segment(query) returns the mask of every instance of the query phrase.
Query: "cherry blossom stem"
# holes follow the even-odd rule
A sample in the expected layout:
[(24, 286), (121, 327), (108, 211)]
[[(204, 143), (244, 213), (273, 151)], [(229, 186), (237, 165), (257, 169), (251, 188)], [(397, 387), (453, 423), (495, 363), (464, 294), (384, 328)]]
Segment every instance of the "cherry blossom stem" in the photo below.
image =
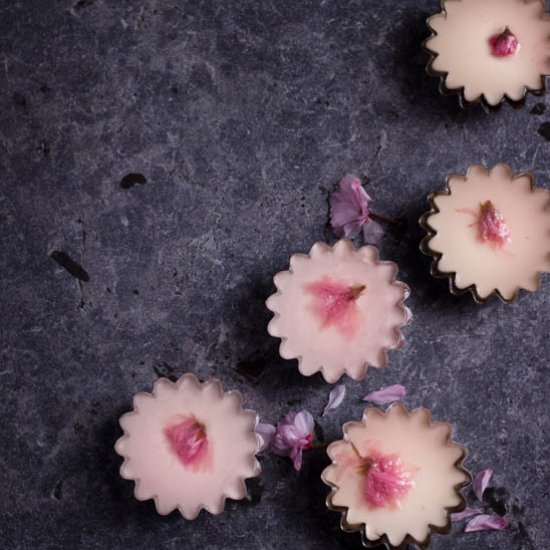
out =
[(354, 443), (350, 440), (349, 442), (352, 448), (356, 454), (358, 458), (362, 461), (363, 459), (362, 455), (359, 452)]
[(375, 221), (391, 224), (395, 225), (399, 225), (400, 221), (389, 218), (386, 217), (372, 212), (370, 212), (369, 215), (370, 218)]

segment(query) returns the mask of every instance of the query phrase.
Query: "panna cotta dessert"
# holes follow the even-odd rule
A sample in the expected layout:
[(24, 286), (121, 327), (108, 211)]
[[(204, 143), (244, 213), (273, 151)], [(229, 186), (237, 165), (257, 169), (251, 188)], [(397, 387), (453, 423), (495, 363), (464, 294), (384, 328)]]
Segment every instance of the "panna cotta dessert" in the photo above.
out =
[(429, 18), (427, 24), (432, 33), (423, 45), (431, 55), (427, 72), (440, 78), (442, 93), (454, 92), (459, 94), (461, 105), (466, 106), (480, 102), (486, 110), (495, 110), (505, 99), (517, 107), (523, 105), (527, 91), (539, 95), (545, 92), (545, 75), (550, 74), (550, 17), (546, 12), (546, 3), (542, 0), (443, 0), (443, 12)]
[(421, 217), (420, 224), (428, 234), (421, 243), (421, 251), (433, 257), (431, 272), (435, 277), (449, 277), (451, 293), (457, 294), (470, 290), (476, 302), (483, 303), (495, 294), (508, 303), (515, 299), (520, 289), (535, 291), (540, 287), (540, 272), (550, 272), (550, 190), (535, 187), (533, 175), (526, 173), (514, 175), (510, 167), (504, 164), (499, 164), (490, 170), (478, 165), (471, 166), (465, 176), (452, 175), (447, 178), (445, 189), (431, 194), (428, 199), (432, 209)]
[(297, 359), (300, 372), (308, 376), (320, 371), (327, 382), (335, 382), (345, 373), (358, 381), (365, 377), (368, 366), (385, 367), (388, 361), (388, 350), (400, 347), (405, 343), (400, 328), (411, 319), (411, 313), (404, 303), (409, 294), (408, 286), (396, 280), (397, 268), (396, 263), (381, 261), (375, 246), (366, 246), (356, 249), (351, 241), (343, 238), (332, 247), (320, 242), (315, 243), (308, 254), (295, 254), (291, 257), (289, 270), (275, 274), (274, 281), (278, 291), (267, 299), (267, 307), (275, 314), (268, 327), (270, 335), (281, 338), (280, 355), (286, 359)]
[(194, 519), (203, 507), (213, 515), (223, 512), (226, 498), (238, 500), (246, 496), (245, 479), (260, 475), (260, 467), (255, 455), (259, 448), (260, 442), (254, 430), (257, 419), (255, 412), (242, 409), (243, 397), (236, 391), (223, 392), (221, 384), (216, 378), (200, 383), (193, 374), (185, 374), (175, 383), (161, 377), (155, 382), (152, 393), (139, 392), (133, 398), (134, 410), (120, 417), (120, 424), (125, 434), (115, 443), (115, 451), (125, 459), (119, 471), (123, 478), (135, 481), (135, 497), (139, 500), (153, 499), (158, 513), (165, 515), (176, 509), (187, 519)]
[(464, 447), (452, 441), (452, 426), (443, 422), (432, 422), (429, 411), (423, 408), (410, 411), (401, 403), (396, 403), (385, 411), (372, 407), (366, 409), (361, 421), (345, 423), (343, 427), (343, 439), (330, 444), (327, 451), (332, 463), (322, 472), (322, 480), (332, 488), (327, 500), (328, 508), (342, 513), (342, 528), (346, 531), (360, 531), (364, 546), (371, 548), (383, 543), (392, 549), (401, 549), (412, 543), (424, 548), (429, 544), (431, 532), (446, 533), (451, 531), (450, 514), (465, 509), (466, 503), (460, 492), (470, 481), (470, 474), (461, 466), (467, 452)]

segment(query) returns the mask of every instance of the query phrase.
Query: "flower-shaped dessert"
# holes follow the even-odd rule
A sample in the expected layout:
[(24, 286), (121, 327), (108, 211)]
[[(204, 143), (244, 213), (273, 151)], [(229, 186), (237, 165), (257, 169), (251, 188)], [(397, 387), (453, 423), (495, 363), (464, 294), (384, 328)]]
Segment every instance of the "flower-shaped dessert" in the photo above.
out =
[(345, 373), (357, 380), (363, 379), (368, 366), (383, 367), (387, 364), (387, 350), (403, 346), (401, 327), (411, 319), (410, 312), (403, 302), (410, 292), (406, 284), (396, 281), (397, 267), (395, 263), (380, 261), (376, 247), (366, 246), (356, 249), (349, 240), (341, 239), (332, 248), (320, 242), (313, 245), (309, 255), (295, 254), (290, 258), (290, 270), (278, 273), (273, 279), (278, 291), (267, 299), (267, 307), (275, 314), (268, 327), (268, 332), (273, 336), (281, 338), (280, 353), (284, 359), (298, 359), (300, 372), (307, 376), (321, 371), (326, 381), (335, 382)]
[(550, 74), (550, 17), (546, 12), (545, 0), (443, 0), (442, 12), (429, 18), (427, 23), (432, 33), (423, 45), (432, 56), (428, 65), (428, 73), (440, 77), (442, 93), (458, 93), (463, 108), (479, 101), (486, 110), (496, 110), (505, 99), (516, 107), (523, 106), (527, 91), (539, 95), (545, 92), (545, 75)]
[(425, 548), (429, 543), (431, 532), (446, 533), (451, 529), (450, 513), (464, 510), (466, 503), (459, 491), (469, 483), (470, 475), (461, 466), (467, 452), (464, 447), (452, 441), (452, 429), (450, 423), (432, 422), (429, 411), (423, 407), (410, 412), (400, 403), (395, 403), (385, 413), (376, 408), (366, 409), (361, 422), (349, 422), (343, 425), (344, 439), (330, 443), (327, 452), (333, 463), (322, 472), (322, 480), (332, 488), (327, 500), (328, 508), (342, 513), (341, 526), (346, 531), (360, 531), (364, 546), (371, 548), (383, 543), (392, 548), (404, 549), (410, 543)]
[(252, 411), (242, 409), (242, 395), (237, 391), (223, 392), (220, 381), (213, 379), (201, 384), (193, 374), (185, 374), (175, 384), (162, 377), (155, 382), (152, 393), (139, 392), (134, 397), (134, 410), (122, 416), (119, 422), (125, 434), (116, 442), (115, 449), (125, 459), (120, 470), (121, 476), (135, 481), (135, 497), (139, 500), (154, 499), (158, 513), (165, 515), (177, 508), (186, 519), (194, 519), (203, 507), (214, 515), (223, 511), (226, 498), (241, 499), (246, 495), (245, 479), (259, 475), (260, 467), (255, 455), (259, 448), (259, 440), (254, 431), (257, 415)]
[(452, 175), (447, 178), (445, 190), (432, 193), (429, 197), (431, 210), (420, 218), (420, 224), (428, 233), (421, 245), (421, 251), (433, 257), (431, 273), (437, 277), (449, 277), (450, 289), (454, 295), (470, 290), (478, 303), (486, 302), (494, 293), (508, 303), (516, 298), (520, 288), (531, 291), (538, 290), (540, 283), (540, 272), (550, 272), (550, 191), (534, 186), (533, 176), (529, 173), (513, 174), (509, 166), (500, 163), (489, 171), (478, 165), (471, 166), (465, 176)]

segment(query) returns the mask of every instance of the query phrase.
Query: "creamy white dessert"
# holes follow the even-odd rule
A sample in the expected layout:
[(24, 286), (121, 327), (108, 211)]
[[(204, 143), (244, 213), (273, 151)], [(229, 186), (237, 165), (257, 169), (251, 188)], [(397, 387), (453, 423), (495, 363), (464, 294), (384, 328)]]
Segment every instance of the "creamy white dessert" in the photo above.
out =
[(326, 449), (333, 463), (323, 471), (322, 480), (333, 488), (327, 500), (328, 507), (343, 512), (343, 527), (361, 531), (365, 540), (386, 542), (394, 548), (404, 543), (427, 543), (433, 526), (441, 531), (450, 527), (450, 512), (466, 507), (459, 490), (469, 482), (470, 476), (461, 466), (466, 451), (463, 447), (451, 441), (452, 431), (450, 424), (431, 421), (429, 411), (420, 409), (409, 412), (403, 404), (397, 403), (384, 412), (374, 408), (367, 408), (361, 422), (348, 422), (343, 426), (344, 439), (333, 443)]
[(506, 97), (517, 102), (522, 101), (527, 89), (541, 92), (544, 88), (543, 75), (550, 74), (550, 20), (543, 0), (446, 0), (443, 4), (444, 11), (429, 18), (428, 25), (434, 34), (425, 42), (425, 47), (434, 54), (429, 70), (443, 75), (446, 88), (450, 90), (459, 90), (463, 88), (462, 95), (467, 102), (474, 102), (482, 98), (491, 108), (497, 105)]
[(255, 433), (256, 413), (242, 409), (242, 396), (237, 392), (224, 392), (218, 380), (210, 380), (201, 385), (193, 374), (184, 374), (175, 384), (162, 377), (155, 383), (152, 393), (140, 392), (134, 396), (134, 410), (122, 416), (119, 421), (125, 435), (116, 442), (115, 449), (125, 459), (120, 471), (122, 477), (135, 481), (135, 497), (139, 500), (154, 499), (157, 511), (164, 516), (177, 508), (186, 519), (194, 519), (203, 508), (215, 515), (223, 511), (226, 498), (241, 499), (246, 495), (245, 479), (259, 475), (260, 467), (255, 455), (260, 444)]
[(341, 239), (332, 248), (323, 243), (316, 243), (308, 255), (296, 254), (291, 257), (289, 270), (275, 275), (274, 282), (278, 291), (267, 300), (267, 307), (276, 314), (267, 328), (271, 335), (282, 339), (280, 354), (285, 359), (298, 358), (300, 372), (308, 376), (320, 371), (328, 382), (335, 382), (345, 373), (357, 380), (364, 378), (368, 366), (383, 367), (388, 363), (387, 350), (402, 346), (401, 326), (410, 320), (410, 312), (403, 304), (409, 293), (408, 286), (395, 280), (398, 268), (393, 262), (380, 262), (376, 247), (366, 246), (356, 249), (348, 239)]
[(459, 291), (471, 287), (476, 297), (484, 301), (495, 291), (506, 301), (512, 301), (520, 288), (532, 291), (538, 290), (540, 283), (540, 272), (550, 272), (550, 191), (534, 187), (532, 176), (525, 174), (514, 175), (507, 165), (499, 164), (489, 171), (478, 165), (470, 167), (466, 176), (453, 175), (447, 179), (448, 192), (435, 193), (431, 200), (434, 211), (425, 216), (423, 224), (433, 234), (423, 243), (427, 253), (441, 256), (435, 264), (436, 270), (444, 274), (453, 274), (453, 284)]

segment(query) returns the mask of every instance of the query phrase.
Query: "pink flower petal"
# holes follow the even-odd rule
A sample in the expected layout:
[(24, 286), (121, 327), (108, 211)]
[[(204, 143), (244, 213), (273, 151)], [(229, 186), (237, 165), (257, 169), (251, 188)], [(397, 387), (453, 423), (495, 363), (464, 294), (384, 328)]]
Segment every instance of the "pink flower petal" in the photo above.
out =
[(328, 402), (323, 412), (323, 417), (330, 411), (335, 409), (341, 405), (345, 397), (346, 393), (346, 385), (342, 384), (335, 387), (330, 393)]
[(362, 186), (360, 179), (356, 176), (349, 174), (341, 179), (337, 188), (332, 194), (330, 198), (330, 216), (331, 226), (336, 236), (341, 237), (353, 238), (358, 235), (363, 225), (367, 222), (369, 214), (369, 203), (371, 199)]
[(406, 469), (403, 465), (400, 458), (399, 453), (385, 455), (377, 453), (372, 453), (368, 459), (369, 462), (364, 465), (367, 469), (365, 476), (363, 489), (368, 505), (374, 508), (380, 508), (387, 505), (394, 506), (407, 494), (413, 484), (411, 472)]
[(259, 436), (260, 440), (260, 447), (258, 452), (263, 452), (270, 448), (273, 438), (276, 432), (276, 427), (273, 425), (265, 423), (258, 423), (255, 428), (255, 433)]
[(176, 454), (183, 466), (188, 467), (194, 471), (203, 471), (211, 468), (212, 464), (212, 455), (205, 426), (192, 415), (180, 417), (178, 422), (165, 427), (164, 433), (169, 443), (171, 449)]
[(468, 522), (464, 530), (466, 532), (471, 532), (487, 530), (502, 530), (506, 528), (510, 523), (508, 518), (504, 516), (493, 516), (483, 514), (485, 515), (479, 515)]
[(510, 239), (510, 230), (504, 219), (502, 214), (493, 204), (489, 199), (486, 202), (480, 205), (480, 211), (478, 223), (478, 238), (483, 242), (487, 241), (497, 247), (503, 247)]
[(479, 501), (483, 500), (483, 494), (493, 474), (493, 469), (486, 469), (479, 472), (475, 477), (473, 484), (473, 489), (476, 496)]
[(313, 297), (313, 308), (315, 313), (321, 322), (323, 327), (334, 326), (345, 335), (351, 336), (357, 329), (356, 321), (357, 315), (357, 308), (356, 301), (363, 293), (366, 288), (364, 285), (352, 286), (337, 282), (327, 276), (320, 280), (312, 282), (306, 285), (306, 289)]
[(475, 515), (483, 514), (485, 510), (482, 508), (471, 508), (467, 507), (464, 511), (456, 513), (451, 514), (451, 522), (457, 522)]
[(368, 244), (377, 244), (381, 239), (384, 233), (384, 229), (381, 224), (368, 218), (363, 227), (364, 241)]
[(307, 411), (302, 411), (298, 413), (290, 411), (277, 425), (275, 434), (271, 444), (271, 450), (276, 454), (280, 456), (287, 456), (292, 459), (296, 470), (300, 470), (302, 462), (302, 451), (311, 447), (313, 438), (314, 420), (312, 415)]
[(399, 384), (384, 387), (377, 391), (372, 392), (366, 395), (363, 399), (363, 401), (368, 401), (375, 404), (379, 406), (401, 400), (406, 394), (406, 390), (405, 387)]
[(297, 432), (300, 438), (303, 439), (310, 437), (314, 427), (314, 420), (312, 415), (307, 411), (300, 411), (295, 417), (294, 423)]
[(291, 458), (293, 462), (293, 465), (296, 471), (300, 471), (302, 466), (303, 452), (301, 448), (297, 448), (293, 454), (292, 452)]

